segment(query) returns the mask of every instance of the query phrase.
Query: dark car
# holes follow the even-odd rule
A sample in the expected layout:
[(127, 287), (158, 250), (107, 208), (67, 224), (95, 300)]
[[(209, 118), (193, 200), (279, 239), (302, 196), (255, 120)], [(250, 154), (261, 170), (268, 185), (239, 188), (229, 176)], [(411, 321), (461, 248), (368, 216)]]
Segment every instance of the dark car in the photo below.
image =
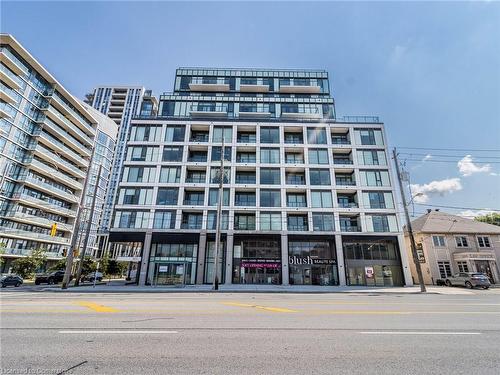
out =
[(65, 272), (64, 270), (60, 270), (56, 271), (47, 273), (37, 274), (35, 278), (35, 283), (36, 285), (40, 285), (42, 283), (53, 284), (57, 284), (63, 280)]
[(22, 283), (23, 285), (23, 280), (20, 276), (16, 275), (5, 275), (0, 278), (1, 287), (4, 288), (8, 286), (10, 286), (19, 287)]

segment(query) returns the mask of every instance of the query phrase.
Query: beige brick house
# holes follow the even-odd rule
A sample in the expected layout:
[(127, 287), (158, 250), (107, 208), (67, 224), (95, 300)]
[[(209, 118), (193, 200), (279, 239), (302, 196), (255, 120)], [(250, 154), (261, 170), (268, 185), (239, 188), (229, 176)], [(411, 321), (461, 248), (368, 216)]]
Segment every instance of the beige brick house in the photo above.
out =
[[(436, 280), (445, 278), (459, 272), (481, 272), (487, 275), (493, 283), (500, 283), (499, 261), (500, 257), (500, 227), (464, 218), (436, 210), (428, 210), (428, 213), (411, 222), (417, 247), (421, 246), (420, 255), (425, 284), (436, 284)], [(405, 227), (405, 243), (410, 259), (412, 259), (409, 235)], [(418, 281), (414, 263), (410, 262), (411, 273), (414, 280)]]

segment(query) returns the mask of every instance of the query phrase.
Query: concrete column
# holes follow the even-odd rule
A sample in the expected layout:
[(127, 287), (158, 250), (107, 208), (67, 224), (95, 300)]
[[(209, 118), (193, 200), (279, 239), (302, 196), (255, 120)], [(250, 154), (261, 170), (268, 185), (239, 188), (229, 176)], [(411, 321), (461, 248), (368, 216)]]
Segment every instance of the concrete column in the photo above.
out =
[[(231, 285), (232, 283), (232, 279), (233, 257), (233, 251), (234, 237), (232, 233), (231, 234), (227, 234), (226, 242), (225, 267), (225, 285)], [(222, 267), (222, 272), (224, 272), (224, 267)]]
[(345, 286), (347, 285), (346, 280), (346, 270), (344, 264), (345, 264), (344, 259), (342, 236), (340, 235), (335, 235), (335, 243), (336, 251), (337, 263), (339, 279), (339, 286)]
[[(140, 268), (140, 272), (138, 284), (140, 286), (146, 285), (146, 280), (149, 263), (151, 247), (152, 235), (152, 230), (147, 230), (145, 234), (145, 238), (143, 244), (143, 248)], [(151, 277), (154, 275), (150, 275)]]
[(286, 234), (282, 234), (281, 237), (281, 248), (282, 270), (282, 285), (289, 285), (289, 274), (288, 253), (288, 238)]
[(402, 267), (405, 286), (413, 286), (413, 279), (411, 274), (410, 263), (406, 249), (404, 238), (402, 234), (397, 235), (398, 240), (399, 254), (400, 254)]
[(198, 258), (197, 265), (196, 280), (196, 284), (203, 284), (204, 278), (204, 273), (206, 257), (206, 249), (207, 237), (206, 232), (205, 232), (200, 233), (198, 248)]

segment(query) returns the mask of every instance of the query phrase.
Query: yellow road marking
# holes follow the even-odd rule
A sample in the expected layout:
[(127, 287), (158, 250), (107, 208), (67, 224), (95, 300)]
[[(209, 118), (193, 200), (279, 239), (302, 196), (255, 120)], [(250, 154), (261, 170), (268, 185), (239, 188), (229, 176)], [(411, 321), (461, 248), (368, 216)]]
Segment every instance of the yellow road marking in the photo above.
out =
[(86, 307), (96, 312), (103, 313), (112, 313), (119, 312), (120, 310), (110, 307), (101, 305), (91, 302), (84, 301), (80, 301), (76, 303), (81, 306)]
[(243, 307), (249, 307), (258, 309), (263, 310), (275, 312), (283, 312), (287, 313), (294, 312), (298, 312), (297, 310), (293, 310), (285, 308), (270, 307), (257, 305), (247, 304), (238, 303), (232, 302), (224, 302), (223, 304), (225, 305)]

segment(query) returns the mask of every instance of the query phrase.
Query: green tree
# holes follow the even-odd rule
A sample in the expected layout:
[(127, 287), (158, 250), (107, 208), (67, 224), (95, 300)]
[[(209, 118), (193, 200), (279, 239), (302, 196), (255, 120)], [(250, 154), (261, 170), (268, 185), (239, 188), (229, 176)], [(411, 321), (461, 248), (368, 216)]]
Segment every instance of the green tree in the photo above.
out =
[(474, 218), (476, 219), (474, 220), (486, 223), (495, 225), (500, 226), (500, 213), (489, 213), (491, 214), (481, 215), (480, 215)]
[(50, 271), (65, 270), (66, 268), (66, 258), (64, 258), (59, 260), (54, 264), (47, 270)]
[(91, 256), (86, 256), (83, 261), (82, 270), (82, 275), (86, 275), (90, 273), (95, 271), (97, 266), (97, 263), (94, 258), (90, 257)]
[(12, 264), (12, 271), (17, 274), (24, 278), (29, 278), (33, 277), (36, 271), (44, 264), (46, 260), (45, 251), (40, 249), (36, 249), (38, 250), (33, 250), (31, 254), (25, 257), (17, 259)]
[(6, 244), (4, 242), (0, 242), (0, 268), (3, 265), (4, 261), (4, 257), (1, 255), (4, 254), (6, 252), (5, 247), (6, 249)]
[(115, 276), (121, 273), (122, 268), (120, 266), (119, 262), (113, 259), (109, 259), (107, 263), (107, 267), (105, 269), (105, 274), (109, 276)]

